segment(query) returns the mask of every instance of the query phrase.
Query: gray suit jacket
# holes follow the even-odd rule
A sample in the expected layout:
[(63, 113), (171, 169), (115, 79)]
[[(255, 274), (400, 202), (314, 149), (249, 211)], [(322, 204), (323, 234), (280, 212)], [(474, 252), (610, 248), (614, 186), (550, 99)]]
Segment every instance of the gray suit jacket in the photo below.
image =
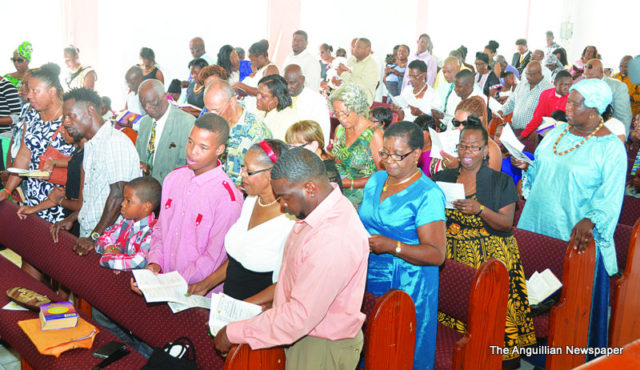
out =
[(628, 87), (621, 81), (604, 76), (603, 81), (612, 89), (613, 97), (612, 105), (614, 110), (613, 117), (621, 121), (625, 127), (625, 132), (627, 136), (629, 135), (632, 119), (632, 114), (629, 95)]
[[(167, 174), (176, 168), (186, 165), (186, 147), (187, 141), (194, 124), (195, 118), (191, 115), (182, 111), (173, 104), (170, 103), (168, 116), (156, 149), (153, 167), (152, 176), (162, 183)], [(147, 115), (141, 119), (136, 144), (136, 149), (141, 162), (146, 162), (147, 158), (147, 148), (150, 136), (153, 119)]]

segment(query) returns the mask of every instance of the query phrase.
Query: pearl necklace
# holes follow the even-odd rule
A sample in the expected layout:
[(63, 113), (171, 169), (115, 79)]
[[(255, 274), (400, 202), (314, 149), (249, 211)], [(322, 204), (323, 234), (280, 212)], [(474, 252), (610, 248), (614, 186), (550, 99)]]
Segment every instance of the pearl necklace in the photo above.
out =
[(388, 187), (400, 185), (406, 183), (411, 180), (418, 174), (421, 172), (420, 169), (417, 169), (417, 170), (413, 175), (408, 178), (397, 183), (392, 184), (388, 184), (389, 178), (390, 177), (388, 177), (383, 186), (383, 190), (381, 191), (385, 192), (386, 191)]
[(258, 195), (258, 201), (257, 199), (258, 206), (263, 207), (267, 207), (272, 205), (279, 201), (277, 197), (274, 201), (273, 201), (267, 204), (263, 204), (260, 197)]
[(417, 97), (428, 87), (428, 83), (427, 85), (426, 81), (422, 89), (419, 90), (418, 93), (414, 93), (414, 97), (418, 98)]
[(586, 142), (589, 139), (604, 125), (604, 121), (601, 117), (599, 125), (587, 136), (579, 143), (573, 147), (559, 153), (556, 148), (560, 140), (570, 128), (572, 126), (567, 126), (567, 127), (561, 134), (555, 142), (553, 146), (553, 153), (560, 156), (568, 153), (576, 149)]

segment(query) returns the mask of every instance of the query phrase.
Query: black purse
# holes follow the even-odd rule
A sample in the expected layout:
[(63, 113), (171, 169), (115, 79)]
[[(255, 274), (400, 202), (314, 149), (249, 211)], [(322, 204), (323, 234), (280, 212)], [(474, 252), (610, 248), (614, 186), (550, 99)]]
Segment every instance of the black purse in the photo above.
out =
[(147, 363), (140, 370), (197, 370), (199, 369), (196, 363), (196, 354), (194, 345), (188, 337), (181, 337), (173, 341), (168, 343), (161, 348), (155, 348), (152, 353)]

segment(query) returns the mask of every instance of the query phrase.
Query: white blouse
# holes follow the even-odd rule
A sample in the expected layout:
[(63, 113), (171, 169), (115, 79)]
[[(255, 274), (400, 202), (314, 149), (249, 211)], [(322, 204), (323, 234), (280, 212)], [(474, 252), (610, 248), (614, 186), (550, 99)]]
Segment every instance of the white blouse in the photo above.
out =
[(290, 215), (284, 214), (256, 226), (249, 230), (249, 223), (258, 196), (248, 196), (244, 202), (239, 219), (228, 231), (225, 238), (225, 244), (226, 252), (246, 269), (256, 272), (268, 272), (273, 271), (273, 283), (277, 281), (280, 270), (285, 243), (296, 220)]

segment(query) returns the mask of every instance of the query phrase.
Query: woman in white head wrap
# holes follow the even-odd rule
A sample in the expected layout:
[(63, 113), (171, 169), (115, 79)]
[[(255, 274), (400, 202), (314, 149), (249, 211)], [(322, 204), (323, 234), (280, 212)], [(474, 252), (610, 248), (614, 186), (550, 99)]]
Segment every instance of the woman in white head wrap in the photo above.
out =
[(596, 267), (589, 333), (589, 347), (607, 347), (607, 313), (609, 290), (609, 276), (616, 274), (618, 270), (613, 237), (621, 209), (624, 193), (626, 174), (626, 153), (623, 143), (605, 126), (601, 115), (612, 101), (612, 92), (604, 81), (597, 79), (587, 79), (579, 82), (570, 89), (566, 109), (567, 123), (559, 125), (546, 135), (537, 148), (533, 164), (527, 166), (524, 162), (514, 161), (514, 165), (524, 169), (523, 182), (523, 193), (526, 203), (517, 227), (567, 241), (573, 236), (579, 251), (584, 251), (594, 240), (596, 248)]

